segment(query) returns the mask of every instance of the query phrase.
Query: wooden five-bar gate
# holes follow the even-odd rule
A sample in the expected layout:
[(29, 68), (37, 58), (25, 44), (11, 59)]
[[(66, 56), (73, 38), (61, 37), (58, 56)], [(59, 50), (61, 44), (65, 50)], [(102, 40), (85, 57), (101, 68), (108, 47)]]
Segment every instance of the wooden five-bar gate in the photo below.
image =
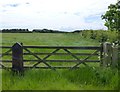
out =
[[(111, 48), (111, 44), (110, 43), (106, 43), (102, 44), (99, 46), (23, 46), (23, 44), (21, 43), (16, 43), (12, 46), (1, 46), (3, 52), (0, 55), (1, 60), (0, 61), (0, 67), (3, 69), (11, 69), (17, 71), (22, 71), (26, 68), (36, 68), (51, 69), (56, 70), (57, 68), (60, 69), (67, 68), (72, 69), (79, 68), (79, 65), (82, 64), (88, 67), (89, 66), (88, 62), (99, 62), (100, 64), (101, 65), (108, 66), (112, 64), (113, 66), (117, 66), (117, 62), (113, 62), (110, 61), (114, 59), (114, 61), (118, 58), (115, 54), (113, 59), (110, 58), (114, 56), (110, 53), (116, 53), (117, 51), (117, 49), (112, 50)], [(52, 62), (57, 62), (55, 63), (62, 62), (60, 63), (67, 62), (72, 62), (76, 63), (71, 66), (69, 66), (69, 64), (66, 66), (62, 66), (64, 65), (59, 64), (59, 66), (56, 66), (52, 65)], [(64, 56), (70, 56), (70, 58), (65, 58)], [(56, 56), (54, 57), (52, 59), (52, 56)], [(45, 64), (41, 66), (40, 66), (41, 64)], [(62, 57), (63, 56), (63, 59), (61, 59)], [(57, 59), (54, 58), (57, 57)], [(9, 56), (9, 60), (8, 58)], [(9, 63), (11, 64), (8, 64)]]

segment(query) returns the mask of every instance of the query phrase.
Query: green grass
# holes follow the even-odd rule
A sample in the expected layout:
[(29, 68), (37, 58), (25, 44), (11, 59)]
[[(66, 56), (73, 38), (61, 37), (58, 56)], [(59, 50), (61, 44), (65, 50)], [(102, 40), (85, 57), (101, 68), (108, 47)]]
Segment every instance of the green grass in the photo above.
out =
[(35, 69), (26, 71), (24, 76), (22, 76), (12, 75), (12, 73), (4, 70), (2, 76), (3, 74), (3, 80), (2, 84), (3, 90), (111, 90), (118, 89), (118, 82), (115, 80), (118, 80), (118, 75), (116, 71), (118, 70), (104, 69), (100, 68), (90, 69), (86, 67), (76, 70), (71, 70), (73, 71), (65, 70), (59, 70), (55, 71), (49, 70), (37, 70)]
[(98, 45), (100, 44), (96, 41), (88, 39), (87, 40), (80, 35), (81, 34), (73, 33), (75, 34), (71, 33), (57, 33), (59, 34), (55, 33), (3, 33), (2, 36), (2, 45), (12, 45), (17, 42), (22, 42), (24, 46), (25, 45), (42, 45), (57, 46), (77, 46), (92, 45)]
[[(82, 65), (79, 66), (81, 66), (80, 69), (74, 70), (63, 70), (65, 69), (55, 71), (51, 70), (34, 69), (25, 71), (24, 76), (13, 75), (12, 72), (4, 70), (2, 72), (2, 89), (5, 90), (111, 90), (118, 89), (118, 71), (117, 69), (105, 68), (99, 67), (99, 63), (88, 63), (89, 67), (90, 66), (95, 68), (89, 68)], [(16, 42), (21, 42), (25, 45), (38, 45), (59, 46), (89, 46), (99, 46), (100, 44), (99, 42), (94, 40), (82, 37), (81, 34), (77, 33), (58, 33), (60, 34), (52, 33), (3, 33), (2, 36), (2, 45), (4, 46), (9, 45), (7, 46), (11, 46)], [(52, 56), (54, 57), (50, 57), (50, 59), (61, 59), (61, 57), (60, 57)], [(54, 63), (51, 65), (64, 65), (63, 63)], [(67, 57), (63, 56), (64, 59), (71, 59), (71, 57)], [(33, 58), (29, 56), (30, 57), (25, 57), (28, 59), (33, 59)], [(10, 58), (8, 57), (4, 57), (4, 59)], [(86, 52), (92, 52), (90, 51), (83, 51)], [(72, 65), (70, 64), (65, 64), (65, 65), (69, 65)], [(44, 50), (42, 50), (45, 52), (48, 52)], [(37, 51), (39, 50), (35, 50), (33, 51)], [(32, 64), (34, 63), (30, 63), (28, 64)], [(5, 51), (4, 49), (3, 52)]]
[(2, 89), (2, 70), (0, 68), (0, 92)]

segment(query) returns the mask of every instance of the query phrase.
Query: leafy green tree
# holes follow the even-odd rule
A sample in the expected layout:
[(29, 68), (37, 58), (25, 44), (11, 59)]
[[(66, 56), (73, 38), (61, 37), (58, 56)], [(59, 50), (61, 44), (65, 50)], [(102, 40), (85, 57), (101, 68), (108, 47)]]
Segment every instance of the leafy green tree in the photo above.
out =
[(105, 14), (101, 16), (103, 20), (104, 19), (105, 20), (105, 24), (104, 24), (108, 29), (109, 30), (113, 30), (111, 31), (116, 30), (118, 30), (116, 31), (120, 30), (120, 4), (119, 6), (120, 3), (120, 2), (115, 4), (110, 4), (108, 7), (108, 12), (107, 10)]

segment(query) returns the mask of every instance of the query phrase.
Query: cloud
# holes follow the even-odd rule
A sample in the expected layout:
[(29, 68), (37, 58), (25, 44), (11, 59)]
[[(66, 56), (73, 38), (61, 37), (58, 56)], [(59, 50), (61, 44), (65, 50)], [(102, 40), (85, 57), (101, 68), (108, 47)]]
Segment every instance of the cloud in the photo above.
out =
[(26, 4), (31, 4), (28, 2), (26, 2)]
[(21, 4), (15, 3), (17, 4), (7, 4), (3, 7), (17, 7)]
[(79, 12), (75, 12), (74, 15), (79, 16), (82, 14)]
[(110, 3), (114, 3), (117, 1), (115, 0), (90, 0), (92, 1), (86, 0), (2, 0), (0, 4), (0, 17), (2, 17), (0, 23), (1, 28), (13, 28), (15, 27), (26, 28), (24, 27), (32, 29), (33, 28), (44, 28), (66, 30), (66, 31), (70, 30), (83, 29), (87, 29), (91, 28), (92, 29), (104, 29), (107, 27), (104, 27), (104, 23), (101, 19), (101, 15), (104, 14), (107, 9), (107, 7)]

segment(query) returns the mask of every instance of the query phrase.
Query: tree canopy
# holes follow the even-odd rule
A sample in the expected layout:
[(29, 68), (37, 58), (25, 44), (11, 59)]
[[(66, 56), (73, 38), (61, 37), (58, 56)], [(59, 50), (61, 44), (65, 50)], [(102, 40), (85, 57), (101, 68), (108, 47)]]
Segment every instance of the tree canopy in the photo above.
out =
[(107, 10), (105, 14), (101, 16), (103, 20), (104, 19), (105, 20), (105, 24), (104, 25), (109, 29), (107, 30), (111, 30), (114, 31), (112, 30), (120, 31), (120, 2), (119, 2), (115, 4), (110, 4), (108, 7), (108, 12)]

